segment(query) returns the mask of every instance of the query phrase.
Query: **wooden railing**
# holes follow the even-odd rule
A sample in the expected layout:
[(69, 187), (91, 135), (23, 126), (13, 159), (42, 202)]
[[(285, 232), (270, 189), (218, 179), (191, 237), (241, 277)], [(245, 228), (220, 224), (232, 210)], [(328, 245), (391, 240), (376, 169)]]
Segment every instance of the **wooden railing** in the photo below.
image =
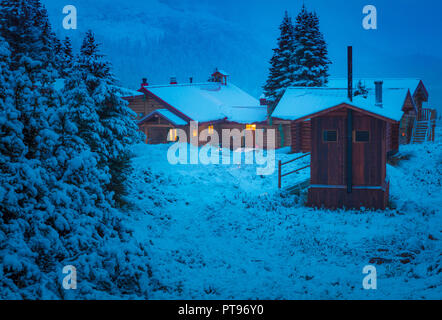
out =
[(426, 121), (436, 119), (436, 111), (435, 109), (423, 108), (419, 110), (418, 115), (418, 121)]
[(307, 168), (310, 167), (310, 164), (306, 166), (302, 167), (287, 173), (282, 174), (282, 166), (286, 165), (300, 159), (310, 155), (310, 153), (307, 153), (303, 155), (291, 160), (286, 162), (282, 162), (280, 159), (278, 162), (278, 188), (281, 188), (282, 186), (282, 177), (284, 177), (294, 173), (299, 172), (299, 171)]
[(415, 139), (416, 130), (417, 126), (417, 122), (426, 122), (427, 128), (426, 136), (425, 137), (425, 141), (434, 141), (435, 139), (435, 129), (436, 125), (437, 113), (436, 109), (423, 108), (419, 111), (418, 116), (415, 120), (413, 127), (412, 134), (411, 143), (413, 143)]

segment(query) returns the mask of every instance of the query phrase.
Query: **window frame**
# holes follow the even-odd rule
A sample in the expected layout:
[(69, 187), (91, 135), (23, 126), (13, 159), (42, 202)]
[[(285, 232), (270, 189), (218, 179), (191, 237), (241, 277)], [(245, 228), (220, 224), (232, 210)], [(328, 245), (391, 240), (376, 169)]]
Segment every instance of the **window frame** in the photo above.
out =
[[(323, 129), (325, 130), (322, 130), (322, 142), (325, 143), (338, 143), (339, 139), (339, 134), (338, 136), (339, 131), (338, 129), (332, 130), (326, 129), (328, 130)], [(327, 140), (323, 139), (325, 138), (325, 132), (330, 132), (332, 131), (336, 132), (336, 140), (332, 141)]]
[[(370, 130), (353, 130), (352, 139), (354, 144), (355, 143), (370, 143), (371, 141), (371, 137)], [(357, 141), (356, 136), (357, 138), (357, 132), (367, 132), (368, 134), (368, 140), (364, 141)]]

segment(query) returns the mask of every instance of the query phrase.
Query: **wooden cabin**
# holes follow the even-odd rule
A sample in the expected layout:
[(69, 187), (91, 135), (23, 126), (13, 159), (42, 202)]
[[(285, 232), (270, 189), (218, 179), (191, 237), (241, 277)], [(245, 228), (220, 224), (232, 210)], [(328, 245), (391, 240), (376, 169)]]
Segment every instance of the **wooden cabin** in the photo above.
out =
[(286, 102), (282, 105), (287, 109), (280, 109), (281, 114), (290, 115), (295, 127), (309, 120), (310, 128), (310, 138), (308, 147), (311, 153), (310, 174), (310, 186), (308, 190), (308, 205), (317, 207), (334, 208), (359, 208), (363, 207), (379, 209), (384, 209), (388, 202), (388, 192), (389, 184), (386, 178), (386, 169), (387, 153), (398, 143), (393, 141), (391, 134), (392, 128), (398, 128), (402, 115), (402, 110), (395, 107), (402, 102), (408, 90), (402, 89), (383, 89), (381, 80), (375, 92), (370, 92), (365, 96), (360, 96), (348, 99), (348, 89), (312, 88), (298, 88), (290, 90), (286, 95)]
[[(400, 144), (407, 144), (413, 142), (422, 142), (422, 132), (431, 139), (434, 139), (434, 135), (435, 121), (430, 121), (436, 118), (436, 111), (433, 109), (423, 108), (423, 103), (428, 101), (428, 92), (423, 83), (420, 79), (408, 78), (400, 79), (383, 79), (383, 86), (385, 90), (400, 90), (405, 93), (401, 100), (397, 100), (397, 105), (390, 107), (395, 108), (401, 112), (401, 118), (399, 122), (395, 124), (387, 123), (387, 151), (389, 155), (393, 154), (397, 152)], [(300, 88), (288, 88), (273, 112), (271, 116), (273, 124), (284, 126), (290, 133), (290, 142), (291, 148), (294, 153), (311, 151), (311, 122), (309, 118), (301, 122), (292, 120), (293, 116), (290, 112), (287, 112), (287, 102), (290, 108), (298, 108), (290, 102), (291, 90), (297, 90)], [(348, 84), (348, 80), (344, 78), (333, 79), (332, 77), (327, 85), (327, 90), (340, 89), (347, 90)], [(367, 79), (355, 79), (354, 83), (360, 83), (364, 84), (369, 94), (374, 92), (376, 79)], [(357, 88), (353, 88), (353, 93), (356, 89)]]
[[(141, 87), (135, 94), (122, 97), (129, 102), (129, 106), (137, 115), (137, 121), (140, 129), (146, 136), (146, 143), (151, 144), (169, 143), (177, 140), (177, 129), (185, 130), (191, 143), (190, 137), (200, 136), (201, 131), (205, 129), (217, 131), (220, 137), (219, 145), (222, 145), (222, 129), (237, 129), (253, 137), (253, 147), (267, 148), (267, 138), (265, 134), (263, 146), (256, 143), (255, 130), (273, 128), (276, 132), (276, 141), (270, 145), (276, 144), (277, 148), (281, 146), (281, 131), (279, 126), (269, 125), (267, 121), (267, 107), (264, 100), (259, 101), (228, 81), (228, 74), (217, 69), (210, 77), (211, 81), (200, 83), (194, 83), (192, 79), (189, 83), (179, 84), (175, 77), (166, 85), (149, 85), (144, 78)], [(198, 133), (190, 129), (190, 121), (198, 121)], [(244, 147), (246, 143), (245, 136), (239, 144)], [(205, 140), (197, 143), (206, 144)], [(286, 140), (286, 146), (291, 142)]]
[(386, 179), (387, 139), (387, 128), (388, 124), (396, 125), (396, 121), (371, 113), (348, 104), (342, 104), (311, 116), (311, 170), (310, 187), (308, 191), (308, 205), (317, 207), (336, 208), (358, 208), (362, 207), (380, 209), (385, 209), (388, 203), (389, 189), (389, 183)]

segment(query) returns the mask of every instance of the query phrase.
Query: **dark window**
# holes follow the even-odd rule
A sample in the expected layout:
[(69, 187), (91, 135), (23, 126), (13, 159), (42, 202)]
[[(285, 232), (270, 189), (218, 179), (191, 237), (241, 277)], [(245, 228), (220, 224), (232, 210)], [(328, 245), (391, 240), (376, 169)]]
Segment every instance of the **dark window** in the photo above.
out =
[(369, 142), (369, 131), (356, 131), (355, 136), (355, 141), (358, 142)]
[(323, 131), (323, 141), (326, 142), (336, 142), (337, 140), (337, 131), (329, 131), (325, 130), (327, 131)]

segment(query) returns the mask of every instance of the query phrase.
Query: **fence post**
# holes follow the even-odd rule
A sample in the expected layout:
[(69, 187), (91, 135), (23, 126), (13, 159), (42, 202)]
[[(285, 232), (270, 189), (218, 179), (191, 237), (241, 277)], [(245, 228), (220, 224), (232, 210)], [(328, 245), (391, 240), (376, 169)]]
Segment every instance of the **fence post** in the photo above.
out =
[(278, 188), (281, 189), (281, 166), (282, 168), (281, 160), (279, 160), (278, 163)]

